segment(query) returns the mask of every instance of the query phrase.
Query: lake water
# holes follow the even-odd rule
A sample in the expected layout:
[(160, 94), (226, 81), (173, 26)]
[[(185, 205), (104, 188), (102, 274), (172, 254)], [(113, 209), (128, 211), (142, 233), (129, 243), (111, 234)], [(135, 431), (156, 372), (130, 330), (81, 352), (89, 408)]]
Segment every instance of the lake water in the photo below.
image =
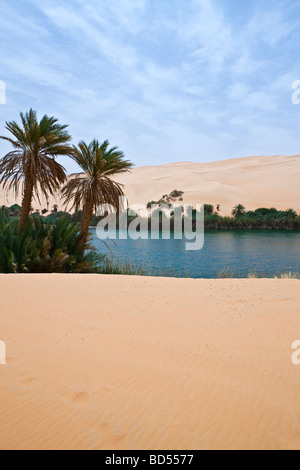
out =
[[(156, 275), (163, 274), (168, 270), (173, 274), (180, 277), (203, 278), (215, 278), (223, 270), (233, 272), (235, 276), (247, 277), (250, 272), (262, 273), (266, 276), (271, 277), (283, 271), (300, 272), (300, 232), (244, 231), (206, 231), (204, 248), (200, 251), (185, 251), (185, 240), (116, 240), (116, 247), (110, 240), (109, 245), (113, 253), (115, 263), (128, 263), (145, 268), (148, 274)], [(110, 255), (109, 251), (102, 242), (96, 236), (96, 231), (92, 230), (94, 237), (94, 244), (102, 253)]]

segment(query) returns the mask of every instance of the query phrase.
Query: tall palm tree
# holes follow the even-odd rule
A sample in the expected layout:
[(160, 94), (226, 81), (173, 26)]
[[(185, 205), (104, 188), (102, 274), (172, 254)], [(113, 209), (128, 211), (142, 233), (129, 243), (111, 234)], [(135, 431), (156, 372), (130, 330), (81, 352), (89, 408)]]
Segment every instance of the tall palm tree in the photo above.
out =
[(72, 204), (71, 208), (77, 211), (82, 208), (81, 238), (80, 245), (83, 250), (88, 237), (88, 233), (93, 213), (101, 204), (111, 204), (119, 211), (119, 198), (125, 195), (121, 185), (114, 180), (115, 176), (129, 171), (134, 166), (130, 161), (124, 160), (125, 156), (117, 147), (109, 148), (109, 143), (106, 139), (101, 145), (98, 140), (94, 140), (89, 144), (81, 141), (77, 147), (73, 146), (73, 151), (71, 157), (81, 168), (84, 172), (77, 175), (69, 180), (62, 190), (66, 205)]
[(245, 216), (247, 212), (245, 207), (241, 204), (239, 204), (233, 208), (232, 212), (232, 216), (233, 216), (237, 218)]
[(0, 160), (0, 183), (8, 190), (14, 189), (17, 197), (20, 186), (22, 187), (22, 207), (19, 224), (19, 232), (23, 229), (27, 222), (30, 214), (32, 201), (35, 194), (39, 201), (39, 193), (43, 194), (47, 201), (49, 196), (54, 194), (66, 180), (66, 175), (65, 170), (60, 164), (55, 161), (56, 157), (62, 155), (69, 155), (72, 149), (69, 144), (71, 137), (66, 130), (68, 126), (58, 124), (57, 118), (45, 116), (38, 123), (37, 114), (32, 108), (27, 114), (20, 113), (21, 121), (21, 126), (14, 121), (6, 123), (6, 129), (11, 133), (13, 137), (8, 137), (0, 136), (0, 139), (4, 139), (12, 144), (14, 150), (8, 153), (5, 157)]

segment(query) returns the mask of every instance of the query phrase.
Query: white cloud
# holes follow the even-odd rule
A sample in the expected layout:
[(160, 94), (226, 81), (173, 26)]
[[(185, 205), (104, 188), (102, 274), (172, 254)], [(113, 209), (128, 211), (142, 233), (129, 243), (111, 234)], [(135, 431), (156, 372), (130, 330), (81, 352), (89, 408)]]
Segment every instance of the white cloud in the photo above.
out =
[(197, 68), (202, 67), (207, 67), (211, 73), (217, 73), (223, 70), (225, 62), (232, 54), (234, 45), (233, 37), (230, 25), (225, 19), (223, 14), (220, 8), (216, 7), (216, 3), (209, 0), (204, 0), (200, 2), (195, 1), (191, 3), (194, 5), (193, 11), (188, 13), (188, 21), (185, 16), (182, 23), (181, 21), (179, 32), (178, 30), (180, 40), (183, 42), (188, 54), (188, 58)]
[[(4, 0), (0, 21), (0, 40), (4, 45), (0, 60), (1, 80), (6, 80), (8, 87), (8, 104), (4, 111), (14, 119), (18, 110), (32, 105), (42, 112), (52, 113), (69, 123), (75, 140), (109, 137), (112, 143), (121, 146), (139, 163), (143, 163), (154, 154), (156, 159), (184, 159), (183, 150), (186, 141), (186, 159), (218, 158), (241, 155), (244, 150), (269, 149), (279, 144), (277, 139), (271, 139), (271, 128), (284, 129), (280, 134), (288, 149), (295, 145), (295, 138), (288, 146), (287, 141), (293, 130), (284, 133), (285, 126), (296, 129), (296, 119), (291, 123), (290, 114), (299, 111), (294, 106), (291, 111), (290, 88), (293, 81), (300, 78), (296, 62), (289, 57), (300, 49), (295, 27), (299, 20), (289, 20), (284, 7), (289, 1), (267, 8), (253, 0), (254, 15), (251, 8), (244, 6), (248, 13), (243, 20), (229, 13), (221, 0), (100, 0), (74, 0), (70, 2), (59, 0), (29, 0), (26, 11), (21, 8), (23, 2), (16, 8)], [(271, 142), (267, 145), (261, 132), (263, 128)], [(1, 107), (0, 125), (6, 118)], [(249, 142), (244, 138), (247, 133), (252, 136)], [(270, 123), (270, 128), (265, 128), (265, 122)]]
[(285, 16), (285, 9), (280, 7), (276, 10), (272, 9), (263, 11), (259, 8), (248, 24), (245, 35), (253, 41), (266, 43), (268, 46), (273, 47), (277, 46), (283, 39), (289, 37), (295, 26), (290, 22), (286, 21)]
[(235, 83), (230, 86), (228, 91), (228, 95), (231, 100), (240, 100), (238, 101), (245, 99), (245, 98), (249, 92), (250, 91), (248, 86), (242, 83)]

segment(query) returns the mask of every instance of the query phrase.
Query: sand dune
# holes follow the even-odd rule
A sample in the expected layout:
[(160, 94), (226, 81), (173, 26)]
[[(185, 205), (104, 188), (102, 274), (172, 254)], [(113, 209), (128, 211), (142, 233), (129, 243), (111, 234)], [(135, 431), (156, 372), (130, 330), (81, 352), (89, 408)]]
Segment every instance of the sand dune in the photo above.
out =
[(210, 203), (215, 205), (220, 204), (223, 215), (229, 215), (236, 204), (242, 203), (250, 210), (260, 207), (274, 207), (284, 210), (292, 206), (300, 212), (300, 187), (299, 183), (300, 171), (300, 155), (292, 157), (251, 157), (204, 164), (190, 163), (181, 163), (165, 165), (154, 167), (137, 168), (131, 175), (126, 175), (123, 180), (130, 201), (139, 202), (157, 200), (164, 194), (168, 193), (175, 189), (185, 191), (184, 202), (190, 204)]
[[(134, 169), (131, 174), (124, 175), (118, 180), (123, 184), (130, 203), (140, 203), (145, 204), (152, 200), (158, 200), (163, 195), (177, 189), (185, 192), (184, 203), (193, 204), (211, 203), (215, 205), (220, 204), (222, 215), (229, 215), (233, 207), (239, 203), (243, 204), (250, 210), (260, 207), (274, 207), (278, 209), (285, 210), (291, 207), (300, 212), (300, 155), (288, 157), (279, 156), (267, 157), (250, 157), (203, 164), (195, 163), (177, 163), (158, 166), (140, 167)], [(0, 204), (12, 204), (16, 201), (12, 193), (7, 198), (2, 189), (0, 193)], [(48, 207), (44, 201), (39, 206), (38, 201), (34, 203), (34, 209), (42, 209)], [(49, 208), (51, 209), (56, 202), (62, 210), (62, 205), (58, 198), (50, 201)]]
[(0, 339), (6, 341), (8, 357), (6, 366), (0, 366), (0, 449), (7, 449), (248, 449), (300, 449), (300, 409), (299, 405), (300, 369), (291, 364), (291, 343), (300, 336), (299, 323), (299, 281), (271, 280), (189, 280), (94, 276), (84, 275), (16, 275), (1, 277)]

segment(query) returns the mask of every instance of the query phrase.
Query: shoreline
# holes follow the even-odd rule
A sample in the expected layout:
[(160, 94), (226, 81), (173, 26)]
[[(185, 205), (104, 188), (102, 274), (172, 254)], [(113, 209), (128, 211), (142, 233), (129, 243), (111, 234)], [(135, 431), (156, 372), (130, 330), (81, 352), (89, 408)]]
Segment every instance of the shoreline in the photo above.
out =
[[(290, 229), (286, 228), (287, 229), (281, 228), (282, 229), (263, 228), (265, 229), (257, 228), (238, 228), (240, 229), (234, 228), (227, 228), (229, 229), (223, 228), (205, 228), (205, 231), (212, 232), (223, 232), (221, 231), (228, 232), (282, 232), (286, 233), (287, 232), (291, 232), (300, 233), (300, 229), (293, 229), (295, 228)], [(90, 231), (91, 229), (96, 230), (97, 226), (90, 226), (89, 229)], [(174, 233), (174, 229), (173, 231), (171, 228), (170, 233)], [(118, 226), (116, 230), (119, 230)], [(147, 230), (151, 232), (151, 229)]]

